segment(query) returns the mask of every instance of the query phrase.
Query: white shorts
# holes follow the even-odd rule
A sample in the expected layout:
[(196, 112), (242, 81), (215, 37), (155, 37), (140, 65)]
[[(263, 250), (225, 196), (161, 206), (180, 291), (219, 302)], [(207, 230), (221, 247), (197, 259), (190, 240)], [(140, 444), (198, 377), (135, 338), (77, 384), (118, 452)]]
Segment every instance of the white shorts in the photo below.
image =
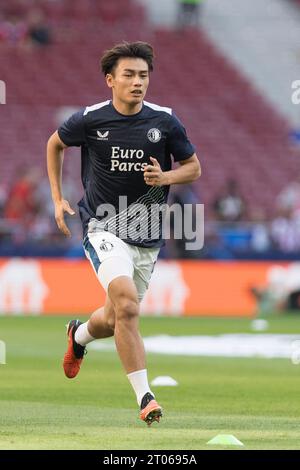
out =
[(142, 248), (128, 244), (113, 234), (102, 230), (95, 230), (95, 220), (92, 218), (92, 230), (89, 229), (83, 243), (85, 254), (91, 263), (96, 274), (101, 284), (106, 292), (111, 281), (120, 276), (128, 276), (132, 278), (137, 288), (139, 301), (142, 301), (148, 287), (150, 280), (160, 248)]

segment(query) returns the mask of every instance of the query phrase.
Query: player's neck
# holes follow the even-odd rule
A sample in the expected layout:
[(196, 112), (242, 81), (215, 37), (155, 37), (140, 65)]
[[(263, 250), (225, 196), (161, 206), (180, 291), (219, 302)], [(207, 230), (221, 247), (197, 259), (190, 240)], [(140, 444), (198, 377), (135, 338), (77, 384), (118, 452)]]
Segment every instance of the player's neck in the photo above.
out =
[(113, 99), (112, 102), (113, 106), (116, 110), (118, 112), (121, 114), (126, 115), (132, 115), (136, 114), (141, 110), (143, 106), (143, 102), (135, 104), (136, 105), (129, 105), (126, 103), (122, 102), (118, 100)]

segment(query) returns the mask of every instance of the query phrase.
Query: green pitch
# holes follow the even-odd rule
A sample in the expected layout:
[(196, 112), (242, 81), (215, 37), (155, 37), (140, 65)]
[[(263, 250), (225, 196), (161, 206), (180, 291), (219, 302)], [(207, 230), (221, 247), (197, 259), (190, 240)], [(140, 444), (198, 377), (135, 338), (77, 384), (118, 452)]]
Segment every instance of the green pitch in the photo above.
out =
[[(79, 375), (75, 380), (66, 379), (61, 368), (61, 361), (66, 343), (64, 326), (68, 319), (62, 317), (24, 318), (0, 317), (0, 339), (7, 343), (7, 364), (0, 367), (0, 449), (197, 449), (213, 449), (205, 443), (217, 434), (232, 434), (245, 444), (245, 449), (300, 449), (300, 366), (294, 366), (289, 359), (238, 359), (148, 355), (148, 367), (150, 380), (159, 375), (170, 375), (180, 383), (178, 387), (157, 387), (153, 389), (166, 414), (160, 424), (155, 423), (149, 428), (139, 420), (135, 398), (115, 352), (89, 351)], [(250, 332), (250, 320), (244, 319), (162, 318), (143, 318), (141, 322), (143, 336), (158, 334), (187, 335)], [(271, 318), (269, 332), (300, 334), (300, 316), (285, 316)]]

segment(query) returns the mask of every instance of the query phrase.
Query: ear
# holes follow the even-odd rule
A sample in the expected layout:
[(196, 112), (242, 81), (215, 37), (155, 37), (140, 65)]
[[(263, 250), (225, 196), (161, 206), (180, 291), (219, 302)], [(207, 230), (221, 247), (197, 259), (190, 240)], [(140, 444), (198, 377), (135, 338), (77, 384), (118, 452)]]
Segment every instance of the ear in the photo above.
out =
[(113, 87), (113, 75), (111, 74), (107, 74), (106, 77), (106, 82), (108, 87), (111, 88)]

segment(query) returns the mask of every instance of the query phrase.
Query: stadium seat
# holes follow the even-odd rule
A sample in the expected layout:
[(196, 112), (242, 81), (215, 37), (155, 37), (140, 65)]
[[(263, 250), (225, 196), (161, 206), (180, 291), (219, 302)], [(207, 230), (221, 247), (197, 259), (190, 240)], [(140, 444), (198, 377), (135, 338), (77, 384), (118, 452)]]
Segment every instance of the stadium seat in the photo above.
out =
[[(152, 43), (156, 52), (156, 63), (147, 99), (174, 108), (179, 118), (183, 121), (196, 148), (203, 167), (203, 175), (196, 188), (204, 203), (210, 206), (216, 194), (227, 179), (233, 176), (237, 179), (250, 208), (260, 205), (271, 212), (274, 199), (281, 189), (299, 173), (298, 153), (290, 146), (288, 125), (241, 74), (211, 43), (202, 31), (192, 31), (181, 34), (173, 31), (161, 29), (153, 31), (147, 22), (144, 9), (130, 0), (115, 0), (103, 3), (95, 0), (81, 1), (54, 2), (49, 0), (42, 4), (53, 30), (54, 43), (43, 50), (6, 47), (2, 43), (0, 51), (1, 78), (7, 82), (7, 103), (4, 113), (0, 113), (0, 125), (3, 138), (0, 143), (1, 155), (8, 155), (4, 176), (12, 180), (16, 167), (26, 158), (26, 164), (40, 165), (45, 172), (44, 153), (47, 138), (57, 126), (56, 116), (60, 108), (65, 106), (80, 107), (104, 100), (109, 95), (99, 69), (99, 61), (102, 51), (121, 39), (132, 40), (142, 38)], [(73, 167), (66, 158), (66, 163), (81, 192), (77, 167)], [(10, 2), (11, 8), (17, 8), (20, 2)]]

